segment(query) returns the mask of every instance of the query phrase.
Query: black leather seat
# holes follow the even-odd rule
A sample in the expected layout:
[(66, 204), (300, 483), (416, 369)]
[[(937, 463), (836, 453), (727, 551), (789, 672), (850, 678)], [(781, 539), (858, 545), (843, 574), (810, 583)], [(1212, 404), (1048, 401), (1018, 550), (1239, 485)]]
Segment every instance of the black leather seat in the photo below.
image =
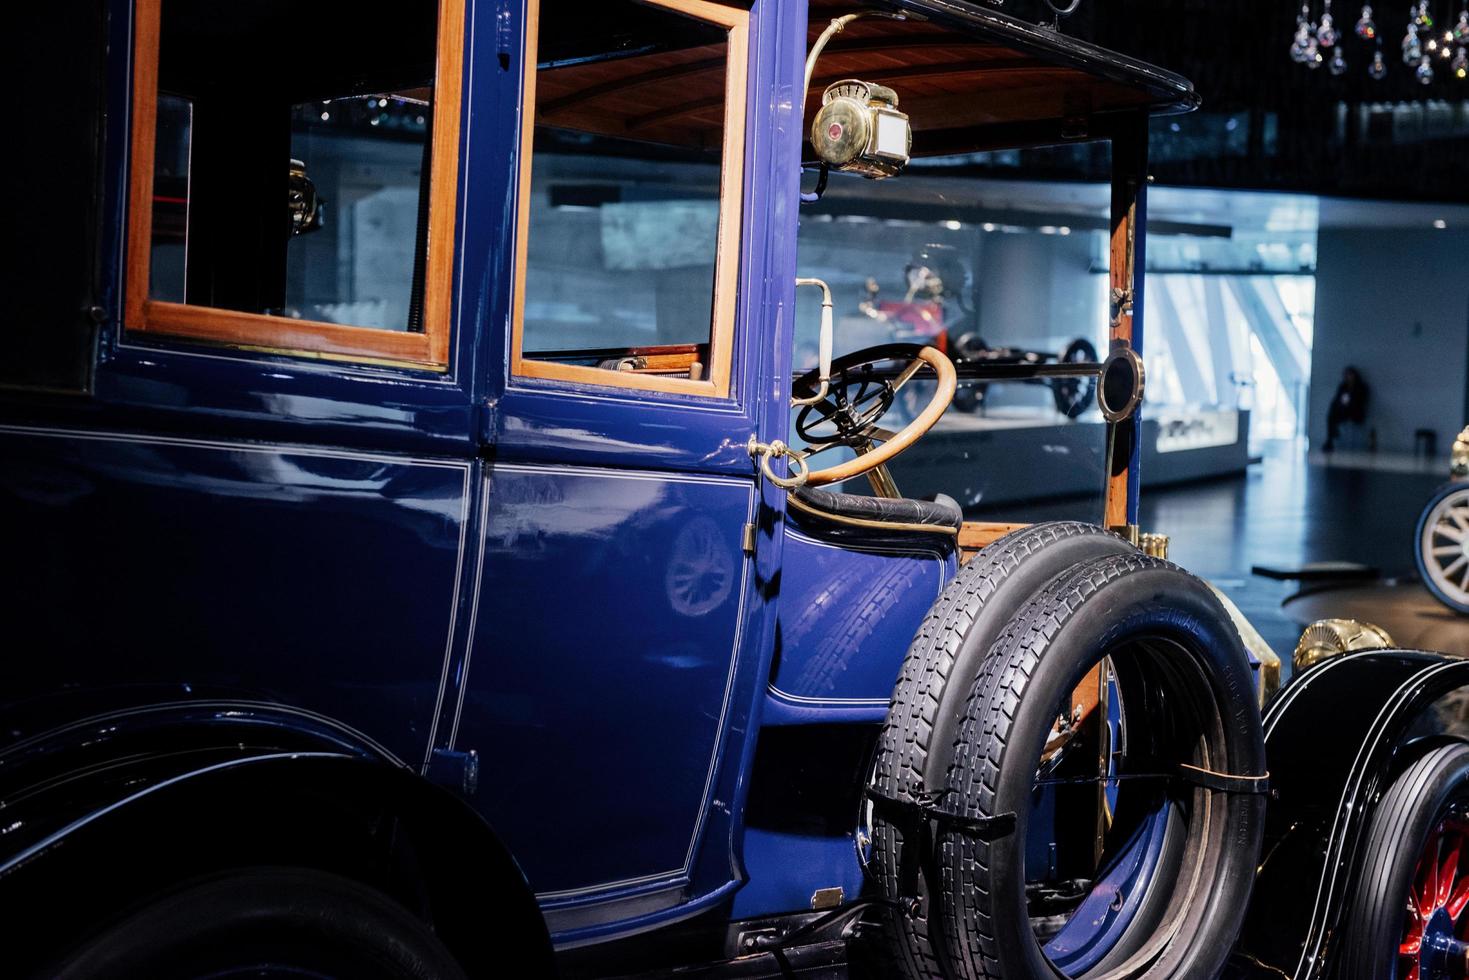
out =
[(801, 486), (789, 494), (791, 507), (800, 513), (854, 527), (869, 527), (877, 531), (923, 533), (957, 536), (963, 520), (962, 508), (948, 495), (938, 494), (931, 500), (880, 497), (845, 493)]

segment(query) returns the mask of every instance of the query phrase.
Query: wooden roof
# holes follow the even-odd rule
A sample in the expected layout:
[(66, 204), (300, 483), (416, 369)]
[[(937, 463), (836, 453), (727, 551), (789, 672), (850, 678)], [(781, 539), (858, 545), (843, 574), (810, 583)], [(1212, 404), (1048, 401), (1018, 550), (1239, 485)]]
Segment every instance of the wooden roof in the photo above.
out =
[[(920, 156), (1106, 136), (1109, 119), (1141, 112), (1186, 111), (1198, 103), (1190, 83), (1176, 75), (959, 0), (890, 0), (878, 8), (903, 13), (915, 19), (866, 18), (852, 23), (831, 41), (818, 62), (807, 98), (806, 119), (810, 119), (826, 86), (843, 78), (857, 78), (894, 88), (914, 130), (913, 155)], [(719, 144), (724, 100), (725, 69), (723, 45), (706, 45), (541, 68), (538, 75), (537, 122), (631, 139), (713, 148)], [(846, 0), (811, 0), (808, 48), (833, 17), (869, 6)]]
[(540, 69), (537, 77), (536, 124), (568, 128), (622, 138), (717, 150), (722, 136), (727, 51), (723, 43)]

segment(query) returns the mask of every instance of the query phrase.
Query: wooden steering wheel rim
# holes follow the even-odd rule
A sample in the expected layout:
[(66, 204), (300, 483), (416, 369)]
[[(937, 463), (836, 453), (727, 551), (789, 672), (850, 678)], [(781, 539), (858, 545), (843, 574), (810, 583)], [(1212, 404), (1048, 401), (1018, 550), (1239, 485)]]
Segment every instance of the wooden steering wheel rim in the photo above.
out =
[(923, 346), (914, 355), (929, 365), (937, 376), (938, 384), (933, 397), (923, 411), (893, 437), (876, 448), (853, 459), (827, 468), (810, 471), (805, 485), (818, 486), (837, 482), (858, 476), (885, 464), (926, 434), (945, 412), (953, 399), (957, 384), (956, 372), (949, 358), (932, 346)]

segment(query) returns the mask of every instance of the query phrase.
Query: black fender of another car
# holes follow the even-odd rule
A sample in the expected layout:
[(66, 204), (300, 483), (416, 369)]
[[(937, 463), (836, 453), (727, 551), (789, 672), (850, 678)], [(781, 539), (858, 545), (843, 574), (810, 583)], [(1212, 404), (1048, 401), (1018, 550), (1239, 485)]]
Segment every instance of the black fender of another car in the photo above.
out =
[(555, 970), (547, 931), (524, 875), (486, 822), (456, 796), (424, 779), (366, 736), (323, 716), (271, 703), (193, 700), (98, 714), (22, 740), (0, 751), (0, 906), (6, 909), (7, 968), (24, 975), (108, 920), (191, 879), (251, 865), (294, 865), (339, 873), (387, 892), (428, 921), (471, 976), (488, 975), (514, 962), (523, 976), (551, 976)]
[(1330, 954), (1361, 859), (1368, 822), (1391, 779), (1441, 739), (1425, 724), (1427, 711), (1437, 699), (1469, 683), (1469, 661), (1423, 652), (1380, 650), (1346, 654), (1311, 667), (1283, 689), (1267, 708), (1264, 718), (1272, 797), (1267, 811), (1264, 848), (1244, 929), (1228, 976), (1321, 978), (1333, 976)]

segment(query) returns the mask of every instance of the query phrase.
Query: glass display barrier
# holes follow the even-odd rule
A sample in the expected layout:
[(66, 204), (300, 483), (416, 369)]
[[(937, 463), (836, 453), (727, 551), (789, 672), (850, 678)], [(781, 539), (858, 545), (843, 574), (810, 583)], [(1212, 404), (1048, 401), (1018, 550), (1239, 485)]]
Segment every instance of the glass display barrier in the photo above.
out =
[[(901, 182), (876, 182), (832, 174), (819, 200), (802, 205), (798, 259), (799, 274), (829, 283), (834, 301), (834, 352), (841, 354), (892, 344), (930, 345), (946, 353), (959, 369), (960, 383), (948, 411), (926, 435), (894, 461), (890, 470), (902, 496), (923, 497), (942, 492), (954, 497), (972, 518), (984, 519), (993, 507), (1012, 515), (1016, 505), (1044, 500), (1054, 515), (1096, 522), (1102, 517), (1107, 428), (1096, 405), (1095, 377), (1016, 377), (1033, 368), (1098, 362), (1106, 353), (1109, 309), (1107, 275), (1094, 269), (1093, 254), (1108, 238), (1107, 195), (1079, 197), (1065, 186), (1035, 185), (1023, 206), (1014, 199), (1006, 182), (965, 178), (962, 171), (986, 154), (915, 165)], [(813, 289), (798, 292), (793, 370), (799, 373), (816, 367), (821, 295)], [(932, 398), (936, 382), (920, 373), (900, 388), (881, 425), (893, 431), (912, 420)], [(873, 492), (861, 476), (840, 487), (849, 492)], [(1089, 150), (1106, 156), (1109, 145), (1100, 142)], [(803, 444), (793, 425), (793, 443)]]

